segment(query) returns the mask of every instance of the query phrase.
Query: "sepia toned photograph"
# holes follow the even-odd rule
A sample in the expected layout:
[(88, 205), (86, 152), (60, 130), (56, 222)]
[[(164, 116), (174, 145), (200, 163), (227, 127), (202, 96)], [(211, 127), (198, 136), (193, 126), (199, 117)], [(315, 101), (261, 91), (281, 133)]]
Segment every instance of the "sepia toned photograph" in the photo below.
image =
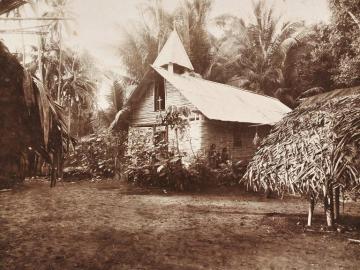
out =
[(0, 270), (256, 270), (360, 269), (360, 0), (0, 0)]

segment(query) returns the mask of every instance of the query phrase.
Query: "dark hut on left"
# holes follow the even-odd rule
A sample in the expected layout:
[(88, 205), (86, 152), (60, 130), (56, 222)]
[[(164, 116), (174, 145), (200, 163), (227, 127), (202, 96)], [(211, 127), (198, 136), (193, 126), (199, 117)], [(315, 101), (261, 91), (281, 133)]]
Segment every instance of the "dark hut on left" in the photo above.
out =
[(15, 56), (10, 53), (4, 44), (0, 42), (0, 186), (8, 186), (25, 178), (30, 153), (43, 157), (41, 158), (51, 165), (52, 171), (51, 175), (53, 185), (58, 173), (61, 174), (63, 154), (71, 139), (68, 134), (66, 123), (64, 120), (62, 107), (55, 102), (47, 93), (40, 81), (33, 77), (24, 69)]

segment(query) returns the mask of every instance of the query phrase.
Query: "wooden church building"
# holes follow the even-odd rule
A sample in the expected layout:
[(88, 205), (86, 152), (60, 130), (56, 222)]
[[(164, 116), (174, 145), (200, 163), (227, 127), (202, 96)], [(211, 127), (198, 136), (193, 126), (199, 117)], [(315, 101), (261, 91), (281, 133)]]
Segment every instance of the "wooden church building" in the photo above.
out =
[[(212, 147), (221, 152), (225, 147), (228, 154), (233, 160), (246, 160), (252, 157), (256, 149), (254, 138), (265, 136), (269, 131), (271, 126), (281, 119), (290, 109), (275, 98), (259, 94), (232, 86), (203, 79), (196, 73), (181, 41), (175, 29), (171, 34), (152, 66), (152, 71), (148, 72), (140, 84), (129, 97), (127, 104), (130, 109), (129, 138), (130, 146), (133, 132), (147, 134), (150, 143), (157, 144), (159, 137), (165, 139), (168, 143), (169, 150), (179, 147), (181, 152), (189, 155), (205, 153)], [(186, 106), (191, 110), (188, 131), (176, 141), (174, 131), (159, 124), (159, 117), (165, 113), (166, 108), (173, 105), (177, 107)]]

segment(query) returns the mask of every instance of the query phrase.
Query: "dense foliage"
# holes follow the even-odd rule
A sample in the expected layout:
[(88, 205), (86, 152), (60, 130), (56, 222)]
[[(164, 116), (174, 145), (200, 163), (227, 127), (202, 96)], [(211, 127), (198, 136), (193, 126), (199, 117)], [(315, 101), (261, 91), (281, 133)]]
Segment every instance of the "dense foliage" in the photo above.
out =
[(189, 156), (172, 151), (167, 150), (167, 143), (164, 141), (155, 146), (153, 144), (148, 133), (144, 133), (137, 131), (131, 133), (133, 143), (129, 148), (131, 155), (127, 156), (125, 168), (125, 172), (130, 182), (144, 186), (150, 186), (182, 191), (186, 190), (190, 191), (199, 190), (211, 186), (218, 186), (222, 185), (231, 186), (236, 185), (245, 171), (246, 164), (242, 162), (234, 163), (225, 157), (221, 157), (220, 153), (216, 151), (209, 151), (203, 155)]
[(217, 19), (217, 23), (224, 31), (224, 37), (226, 42), (231, 42), (231, 46), (227, 46), (229, 61), (227, 65), (234, 75), (242, 78), (247, 81), (246, 86), (252, 90), (274, 96), (277, 89), (284, 86), (284, 63), (290, 49), (302, 42), (306, 34), (302, 23), (288, 21), (276, 14), (276, 10), (272, 7), (268, 6), (264, 0), (253, 2), (253, 21), (246, 23), (241, 19), (231, 16), (221, 16)]
[(179, 190), (194, 190), (215, 185), (235, 185), (238, 181), (244, 172), (246, 164), (242, 162), (234, 163), (230, 161), (227, 154), (218, 152), (214, 144), (205, 154), (195, 154), (185, 153), (179, 149), (179, 141), (186, 133), (189, 125), (187, 116), (190, 111), (187, 107), (180, 107), (170, 106), (163, 117), (160, 125), (174, 131), (176, 135), (176, 145), (178, 146), (171, 150), (165, 138), (155, 139), (158, 143), (154, 144), (152, 137), (152, 131), (132, 130), (129, 136), (131, 140), (128, 146), (128, 151), (129, 155), (125, 155), (123, 171), (128, 177), (129, 181), (142, 185), (149, 186), (154, 186)]
[(70, 178), (83, 179), (97, 177), (113, 177), (118, 169), (119, 164), (125, 153), (126, 145), (126, 134), (122, 133), (114, 134), (106, 131), (102, 131), (82, 138), (75, 147), (74, 151), (70, 152), (65, 163), (66, 168), (64, 172), (64, 178)]
[(359, 1), (355, 0), (329, 0), (330, 6), (332, 13), (332, 26), (331, 41), (332, 49), (334, 53), (335, 59), (339, 61), (339, 65), (333, 77), (336, 85), (351, 86), (360, 84), (360, 8)]
[(139, 83), (148, 69), (150, 64), (154, 62), (158, 53), (166, 41), (170, 32), (175, 28), (181, 37), (186, 50), (195, 69), (195, 71), (201, 74), (205, 74), (210, 63), (211, 57), (210, 33), (206, 30), (206, 24), (211, 7), (212, 1), (208, 0), (182, 0), (173, 13), (167, 12), (160, 1), (149, 1), (140, 6), (140, 12), (142, 20), (135, 22), (122, 31), (125, 37), (119, 47), (120, 56), (130, 77)]

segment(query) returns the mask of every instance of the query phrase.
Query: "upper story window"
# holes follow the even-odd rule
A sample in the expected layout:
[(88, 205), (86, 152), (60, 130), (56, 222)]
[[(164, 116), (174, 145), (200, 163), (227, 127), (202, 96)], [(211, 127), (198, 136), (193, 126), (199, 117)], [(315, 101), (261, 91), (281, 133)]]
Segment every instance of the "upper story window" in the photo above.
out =
[(165, 110), (165, 85), (164, 80), (162, 77), (158, 76), (155, 82), (154, 93), (154, 111)]
[(189, 117), (189, 121), (193, 121), (202, 120), (202, 116), (200, 112), (196, 112), (192, 111), (189, 116), (188, 119)]

